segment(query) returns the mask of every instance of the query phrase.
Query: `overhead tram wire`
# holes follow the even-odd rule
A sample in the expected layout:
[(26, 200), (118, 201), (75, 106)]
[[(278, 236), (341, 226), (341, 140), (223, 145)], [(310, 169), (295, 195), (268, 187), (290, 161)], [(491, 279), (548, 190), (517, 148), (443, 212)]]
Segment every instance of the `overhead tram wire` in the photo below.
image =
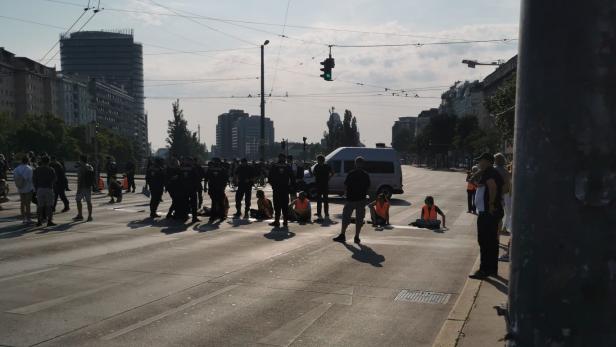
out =
[[(273, 92), (274, 88), (277, 77), (277, 73), (278, 65), (280, 60), (280, 56), (283, 44), (283, 40), (281, 40), (278, 46), (278, 50), (274, 67), (274, 71), (272, 81), (271, 83), (270, 96)], [(287, 4), (284, 18), (284, 22), (280, 36), (283, 37), (285, 36), (285, 31), (288, 18), (288, 16), (291, 0), (287, 0)]]
[[(90, 1), (88, 1), (88, 5), (84, 8), (82, 12), (72, 24), (65, 31), (65, 32), (69, 32), (81, 19), (90, 9), (92, 9), (90, 6)], [(57, 47), (60, 41), (58, 39), (51, 48), (40, 58), (38, 62), (41, 63), (48, 55), (53, 49)], [(52, 60), (50, 59), (49, 58), (48, 62)], [(53, 56), (57, 55), (57, 53)]]
[(3, 18), (15, 21), (37, 25), (56, 29), (65, 30), (65, 28), (63, 27), (58, 26), (50, 24), (43, 23), (25, 19), (14, 17), (0, 15), (0, 18)]
[(194, 19), (186, 15), (181, 14), (175, 10), (168, 7), (160, 4), (153, 0), (148, 0), (157, 6), (162, 8), (183, 18), (204, 27), (208, 29), (219, 33), (226, 36), (245, 43), (255, 46), (257, 45), (249, 41), (223, 31), (205, 24)]

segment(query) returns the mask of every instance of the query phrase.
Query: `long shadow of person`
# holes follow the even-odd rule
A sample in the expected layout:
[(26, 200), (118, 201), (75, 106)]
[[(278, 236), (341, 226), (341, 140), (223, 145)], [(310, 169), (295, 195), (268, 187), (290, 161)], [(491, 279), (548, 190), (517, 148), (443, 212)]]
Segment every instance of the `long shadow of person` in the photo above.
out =
[(287, 228), (272, 228), (270, 232), (263, 235), (265, 238), (276, 241), (282, 241), (294, 237), (296, 234), (292, 232)]
[(220, 228), (220, 222), (216, 222), (218, 223), (206, 224), (199, 224), (194, 226), (193, 229), (194, 230), (198, 231), (199, 233), (212, 231)]
[(344, 244), (346, 248), (353, 253), (352, 258), (360, 262), (367, 263), (375, 267), (383, 267), (382, 263), (385, 261), (385, 257), (382, 255), (377, 253), (371, 248), (365, 245), (360, 244), (358, 248), (352, 245), (345, 243)]

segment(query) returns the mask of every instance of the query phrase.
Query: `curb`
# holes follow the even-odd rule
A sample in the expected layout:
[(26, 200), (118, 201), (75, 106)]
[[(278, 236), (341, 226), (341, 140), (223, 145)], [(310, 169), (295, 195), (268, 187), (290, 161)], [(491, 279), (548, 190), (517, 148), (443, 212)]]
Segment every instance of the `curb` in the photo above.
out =
[[(458, 343), (460, 337), (481, 288), (482, 281), (467, 279), (465, 284), (460, 294), (438, 334), (432, 346), (435, 347), (455, 347)], [(479, 266), (480, 257), (478, 256), (473, 266), (473, 270)]]

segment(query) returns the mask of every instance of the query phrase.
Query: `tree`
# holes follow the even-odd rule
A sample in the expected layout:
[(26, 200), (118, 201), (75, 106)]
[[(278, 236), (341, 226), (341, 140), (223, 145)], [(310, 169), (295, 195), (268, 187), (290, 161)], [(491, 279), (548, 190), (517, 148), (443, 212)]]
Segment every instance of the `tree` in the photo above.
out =
[(9, 141), (14, 147), (24, 151), (32, 150), (38, 153), (46, 152), (50, 155), (65, 158), (73, 158), (77, 157), (79, 150), (76, 139), (71, 137), (62, 119), (57, 118), (50, 114), (39, 116), (29, 116), (22, 122), (17, 125), (14, 132), (10, 136)]
[(485, 100), (484, 104), (489, 113), (493, 115), (495, 119), (496, 128), (498, 129), (500, 136), (505, 142), (512, 143), (514, 134), (515, 112), (516, 84), (516, 75), (514, 74), (505, 81), (502, 86), (498, 89), (494, 95)]
[(392, 147), (396, 150), (401, 153), (406, 153), (411, 152), (413, 134), (411, 130), (404, 127), (394, 134), (394, 136), (392, 139)]
[(342, 141), (341, 146), (346, 147), (355, 147), (360, 145), (358, 128), (357, 127), (357, 121), (350, 110), (345, 110), (343, 123), (342, 136)]
[(207, 160), (207, 154), (206, 145), (198, 141), (198, 136), (196, 132), (190, 132), (187, 127), (187, 122), (183, 115), (183, 111), (180, 107), (179, 100), (176, 100), (172, 105), (173, 115), (173, 119), (168, 121), (168, 137), (166, 140), (169, 145), (170, 156), (177, 158), (186, 157), (196, 157), (202, 160)]

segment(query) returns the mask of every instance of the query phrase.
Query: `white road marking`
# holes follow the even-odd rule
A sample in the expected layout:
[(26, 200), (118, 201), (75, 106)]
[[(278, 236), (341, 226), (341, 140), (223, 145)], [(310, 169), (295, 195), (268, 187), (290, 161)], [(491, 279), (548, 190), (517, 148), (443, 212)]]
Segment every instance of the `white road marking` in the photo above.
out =
[(258, 341), (258, 343), (279, 346), (288, 346), (307, 329), (317, 320), (327, 312), (334, 304), (332, 303), (324, 302), (301, 316), (287, 323), (264, 338)]
[(228, 286), (208, 294), (177, 307), (161, 313), (131, 325), (125, 328), (113, 333), (106, 335), (101, 338), (104, 340), (111, 340), (115, 338), (138, 329), (146, 326), (154, 322), (187, 309), (202, 302), (204, 302), (219, 295), (234, 289), (240, 285), (234, 285)]
[(33, 275), (50, 271), (58, 269), (58, 267), (52, 267), (46, 269), (38, 270), (25, 273), (18, 274), (1, 278), (0, 277), (0, 282), (2, 282), (14, 279)]

